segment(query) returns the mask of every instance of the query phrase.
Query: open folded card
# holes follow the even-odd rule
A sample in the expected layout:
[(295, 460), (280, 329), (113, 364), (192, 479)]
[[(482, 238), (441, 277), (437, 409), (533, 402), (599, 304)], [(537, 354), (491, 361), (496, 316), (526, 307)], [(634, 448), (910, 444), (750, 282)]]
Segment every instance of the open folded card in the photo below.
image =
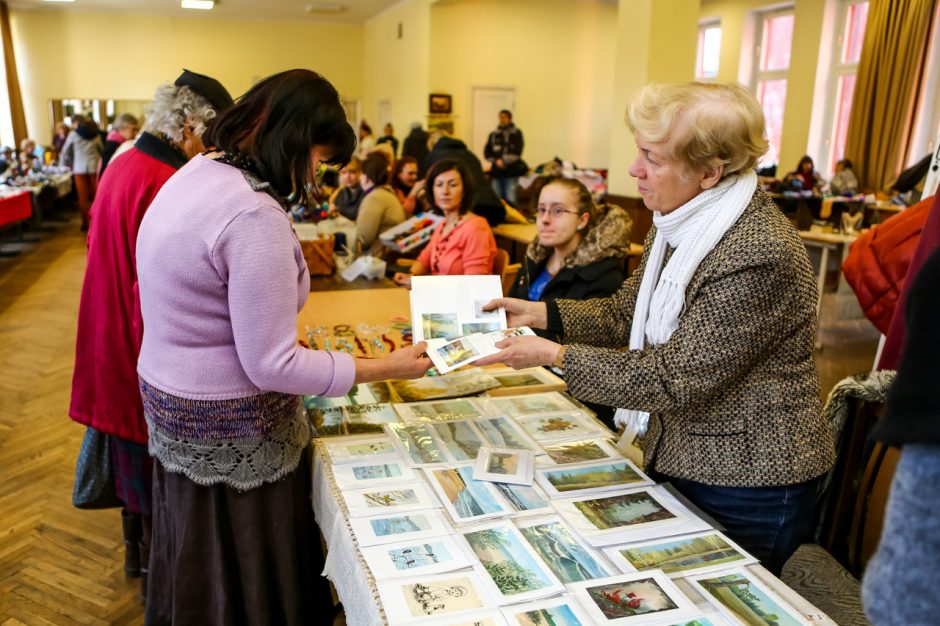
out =
[(411, 283), (410, 304), (414, 343), (434, 339), (448, 340), (476, 333), (486, 333), (508, 328), (504, 309), (486, 312), (482, 310), (483, 305), (502, 296), (501, 278), (496, 275), (473, 275), (469, 276), (414, 276)]
[(529, 335), (535, 335), (527, 326), (484, 333), (475, 333), (450, 340), (442, 339), (427, 339), (427, 352), (438, 371), (442, 374), (490, 355), (498, 353), (500, 350), (495, 344), (509, 337)]

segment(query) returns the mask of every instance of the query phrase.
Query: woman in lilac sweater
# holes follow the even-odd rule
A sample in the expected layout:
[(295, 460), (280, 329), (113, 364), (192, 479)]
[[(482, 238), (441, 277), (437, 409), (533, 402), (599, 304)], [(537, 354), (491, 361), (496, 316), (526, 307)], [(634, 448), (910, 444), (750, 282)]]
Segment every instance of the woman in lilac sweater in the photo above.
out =
[(309, 274), (285, 210), (286, 198), (315, 188), (313, 173), (320, 162), (344, 164), (355, 149), (355, 138), (333, 85), (314, 72), (294, 69), (262, 80), (212, 124), (205, 141), (216, 149), (193, 159), (163, 186), (141, 224), (136, 253), (144, 331), (138, 369), (154, 464), (153, 525), (147, 624), (182, 623), (307, 624), (324, 622), (332, 607), (324, 580), (317, 575), (323, 563), (310, 504), (309, 429), (300, 411), (299, 394), (342, 396), (357, 382), (422, 376), (430, 364), (420, 344), (380, 360), (355, 359), (347, 354), (303, 349), (296, 342), (296, 317), (309, 293)]

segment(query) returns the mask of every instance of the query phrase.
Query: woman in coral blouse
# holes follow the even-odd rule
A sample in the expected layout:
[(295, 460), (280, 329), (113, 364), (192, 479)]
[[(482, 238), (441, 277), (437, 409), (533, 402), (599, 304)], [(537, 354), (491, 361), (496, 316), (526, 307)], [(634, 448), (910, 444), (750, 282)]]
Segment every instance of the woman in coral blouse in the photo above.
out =
[(428, 244), (413, 265), (411, 274), (396, 273), (394, 279), (398, 284), (410, 287), (412, 275), (455, 275), (492, 274), (496, 249), (495, 238), (486, 220), (469, 212), (473, 205), (474, 197), (473, 179), (463, 164), (455, 160), (442, 160), (434, 165), (427, 174), (426, 187), (431, 190), (434, 208), (443, 213), (445, 218), (435, 229)]

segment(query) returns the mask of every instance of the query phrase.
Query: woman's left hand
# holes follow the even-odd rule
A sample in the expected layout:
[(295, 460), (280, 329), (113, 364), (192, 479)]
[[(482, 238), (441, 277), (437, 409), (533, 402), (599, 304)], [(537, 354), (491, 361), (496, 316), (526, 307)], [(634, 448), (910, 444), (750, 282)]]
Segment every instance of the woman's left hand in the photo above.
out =
[(520, 336), (508, 338), (496, 343), (496, 347), (502, 349), (499, 353), (486, 357), (475, 362), (475, 365), (487, 365), (495, 363), (503, 363), (515, 369), (519, 369), (552, 364), (562, 346), (557, 343), (544, 338), (531, 336)]

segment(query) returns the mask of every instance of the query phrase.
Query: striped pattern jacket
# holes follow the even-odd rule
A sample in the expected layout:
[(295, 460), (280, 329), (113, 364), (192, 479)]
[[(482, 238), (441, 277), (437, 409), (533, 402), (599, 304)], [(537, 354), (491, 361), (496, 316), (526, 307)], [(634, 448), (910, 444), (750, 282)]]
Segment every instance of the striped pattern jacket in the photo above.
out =
[(826, 472), (834, 462), (833, 435), (821, 415), (818, 378), (814, 360), (817, 291), (814, 274), (798, 233), (764, 192), (758, 188), (745, 212), (701, 263), (687, 288), (685, 308), (676, 331), (667, 343), (642, 350), (627, 350), (637, 294), (655, 232), (652, 228), (640, 266), (612, 297), (582, 301), (560, 300), (549, 306), (549, 330), (562, 333), (566, 347), (563, 364), (570, 393), (582, 400), (650, 412), (651, 418), (643, 443), (646, 466), (666, 475), (714, 485), (742, 487), (774, 486), (803, 482)]

